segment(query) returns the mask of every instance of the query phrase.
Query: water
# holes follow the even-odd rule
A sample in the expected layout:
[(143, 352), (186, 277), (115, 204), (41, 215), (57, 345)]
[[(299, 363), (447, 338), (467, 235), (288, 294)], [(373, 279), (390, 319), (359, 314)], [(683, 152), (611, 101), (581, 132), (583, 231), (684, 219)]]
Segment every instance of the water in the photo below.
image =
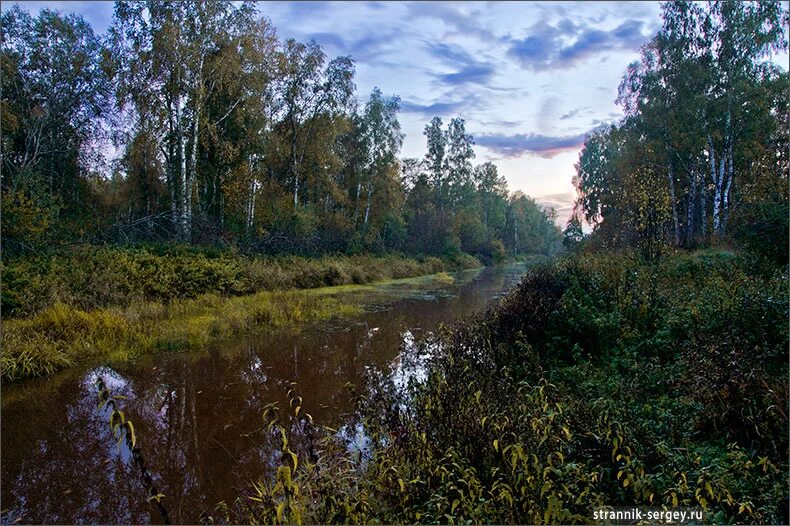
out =
[(402, 365), (399, 353), (436, 327), (483, 311), (492, 299), (505, 292), (527, 270), (525, 264), (456, 273), (451, 279), (431, 277), (339, 293), (347, 300), (364, 306), (365, 313), (352, 318), (309, 325), (301, 328), (230, 341), (190, 353), (155, 355), (124, 364), (68, 370), (49, 378), (2, 387), (2, 493), (0, 497), (3, 523), (159, 523), (163, 519), (147, 497), (147, 485), (124, 444), (118, 445), (107, 423), (108, 411), (99, 411), (95, 380), (100, 374), (114, 394), (127, 397), (118, 402), (134, 426), (145, 463), (173, 523), (199, 523), (201, 513), (213, 514), (218, 501), (230, 502), (275, 463), (274, 448), (264, 432), (262, 406), (274, 401), (287, 408), (287, 387), (295, 381), (304, 400), (303, 411), (312, 414), (316, 424), (343, 429), (353, 409), (346, 383), (362, 386), (367, 367), (395, 375), (415, 374)]

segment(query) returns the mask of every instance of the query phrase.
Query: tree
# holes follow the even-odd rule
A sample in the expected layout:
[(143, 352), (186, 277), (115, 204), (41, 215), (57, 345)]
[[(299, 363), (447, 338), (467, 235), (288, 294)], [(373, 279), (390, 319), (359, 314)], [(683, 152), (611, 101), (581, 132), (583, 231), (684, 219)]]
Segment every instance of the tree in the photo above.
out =
[[(371, 198), (375, 188), (386, 188), (388, 181), (391, 177), (404, 136), (397, 118), (401, 100), (397, 97), (384, 98), (379, 88), (374, 88), (365, 107), (361, 122), (361, 131), (368, 164), (365, 168), (365, 182), (367, 198), (364, 215), (364, 227), (368, 225), (371, 203)], [(362, 180), (357, 184), (357, 203), (359, 200)]]
[(563, 245), (567, 249), (571, 250), (575, 249), (584, 238), (584, 233), (582, 227), (582, 223), (578, 213), (575, 209), (569, 220), (563, 233)]
[(447, 145), (447, 139), (442, 129), (442, 119), (438, 116), (433, 118), (425, 128), (424, 133), (427, 143), (427, 151), (425, 157), (425, 161), (430, 178), (430, 183), (437, 191), (437, 205), (442, 209), (443, 203), (441, 194), (438, 190), (446, 184), (445, 179), (445, 152)]
[(305, 156), (321, 126), (349, 109), (354, 88), (353, 80), (354, 70), (353, 61), (348, 57), (339, 57), (333, 60), (324, 68), (325, 54), (313, 40), (306, 45), (289, 38), (280, 56), (282, 73), (278, 104), (282, 107), (282, 125), (280, 129), (286, 141), (287, 161), (287, 178), (291, 180), (294, 207), (298, 207), (300, 187), (306, 178), (304, 171)]
[[(98, 147), (103, 137), (103, 120), (107, 113), (109, 97), (109, 85), (103, 64), (103, 47), (100, 39), (81, 16), (65, 15), (44, 8), (35, 19), (16, 5), (1, 14), (2, 50), (0, 57), (2, 68), (2, 165), (3, 169), (2, 186), (4, 205), (3, 224), (6, 241), (14, 239), (25, 244), (25, 224), (14, 218), (14, 213), (37, 216), (49, 225), (34, 236), (42, 240), (49, 236), (50, 228), (58, 224), (61, 231), (71, 225), (79, 233), (94, 213), (89, 206), (91, 191), (89, 176), (92, 167), (101, 157)], [(21, 228), (8, 228), (13, 223)]]
[[(755, 169), (767, 165), (757, 159), (783, 159), (780, 146), (763, 158), (765, 145), (774, 144), (783, 119), (778, 118), (787, 95), (774, 96), (773, 85), (787, 75), (760, 59), (771, 52), (787, 48), (783, 27), (789, 17), (779, 3), (751, 4), (724, 2), (707, 4), (668, 1), (662, 7), (664, 27), (643, 49), (641, 59), (629, 66), (619, 88), (618, 99), (627, 116), (617, 127), (593, 133), (586, 140), (577, 168), (578, 205), (603, 238), (626, 243), (644, 238), (637, 228), (647, 216), (637, 221), (635, 214), (646, 212), (654, 219), (663, 218), (666, 205), (669, 215), (665, 224), (654, 224), (654, 237), (691, 247), (707, 241), (709, 230), (718, 240), (726, 235), (729, 218), (759, 177), (768, 187), (776, 184), (780, 170), (774, 162), (770, 170)], [(632, 199), (649, 188), (652, 193), (650, 202)], [(627, 207), (654, 206), (647, 211)], [(663, 174), (664, 185), (657, 184), (658, 175)]]
[(117, 1), (113, 26), (111, 30), (119, 79), (118, 94), (120, 104), (132, 103), (140, 120), (138, 126), (159, 131), (162, 152), (166, 162), (172, 214), (180, 240), (191, 241), (192, 219), (197, 179), (197, 161), (202, 131), (205, 126), (205, 105), (209, 88), (223, 73), (221, 62), (207, 63), (217, 53), (221, 41), (240, 29), (250, 27), (255, 8), (246, 2), (237, 8), (231, 1), (146, 2)]
[(444, 171), (446, 178), (439, 187), (441, 195), (445, 196), (448, 205), (453, 208), (470, 195), (473, 190), (472, 183), (472, 174), (473, 170), (472, 161), (475, 156), (473, 148), (474, 142), (472, 136), (466, 133), (464, 120), (460, 118), (453, 118), (448, 124), (448, 128), (446, 132), (446, 154), (444, 158)]

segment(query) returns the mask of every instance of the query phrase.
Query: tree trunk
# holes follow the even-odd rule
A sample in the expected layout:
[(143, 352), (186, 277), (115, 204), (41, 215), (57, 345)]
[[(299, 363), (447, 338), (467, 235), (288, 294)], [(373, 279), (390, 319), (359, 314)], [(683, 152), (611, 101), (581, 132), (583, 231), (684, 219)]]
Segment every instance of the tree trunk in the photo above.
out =
[(690, 191), (688, 199), (686, 229), (686, 246), (691, 249), (695, 243), (695, 227), (697, 208), (697, 177), (696, 170), (692, 168), (690, 176)]
[(177, 94), (175, 98), (176, 113), (175, 117), (177, 150), (179, 165), (179, 172), (177, 178), (179, 194), (178, 218), (179, 230), (179, 239), (182, 241), (189, 241), (187, 238), (187, 228), (186, 224), (188, 219), (187, 213), (188, 213), (186, 204), (189, 198), (189, 194), (187, 190), (187, 166), (186, 147), (183, 126), (183, 104), (181, 94)]
[(669, 163), (667, 173), (669, 186), (674, 228), (674, 246), (680, 246), (680, 227), (678, 217), (673, 172), (671, 163)]
[(367, 227), (368, 223), (371, 203), (371, 199), (373, 188), (373, 184), (369, 183), (367, 191), (367, 201), (364, 218), (364, 226)]
[(730, 142), (727, 154), (727, 173), (725, 186), (723, 191), (722, 200), (723, 200), (722, 207), (721, 229), (723, 233), (726, 229), (727, 222), (729, 215), (729, 206), (730, 194), (734, 178), (734, 169), (733, 146)]
[(724, 156), (720, 156), (719, 165), (719, 171), (718, 176), (715, 182), (713, 210), (713, 224), (714, 235), (718, 237), (721, 233), (723, 194), (723, 186), (725, 174), (726, 162), (726, 155)]
[(298, 175), (297, 146), (296, 124), (292, 115), (291, 117), (291, 127), (292, 135), (291, 140), (290, 163), (294, 187), (293, 196), (294, 210), (298, 207), (299, 180)]
[(361, 176), (358, 176), (358, 181), (356, 190), (355, 209), (354, 208), (353, 224), (356, 228), (359, 212), (359, 207), (361, 192), (362, 181), (361, 180)]
[[(713, 234), (717, 235), (719, 231), (721, 195), (721, 179), (717, 172), (716, 165), (715, 149), (713, 145), (712, 138), (708, 136), (709, 153), (711, 177), (711, 180), (714, 187), (713, 204)], [(723, 176), (723, 159), (721, 161), (720, 159), (721, 167), (719, 171)]]
[(702, 185), (699, 191), (700, 207), (700, 239), (703, 244), (707, 243), (708, 227), (708, 188), (703, 175), (702, 180)]
[(252, 175), (252, 156), (248, 161), (248, 168), (250, 176), (250, 182), (249, 191), (246, 209), (246, 219), (245, 223), (247, 234), (251, 236), (254, 222), (255, 210), (256, 181)]
[(177, 182), (175, 172), (175, 161), (176, 151), (174, 138), (176, 131), (176, 127), (174, 123), (174, 110), (172, 101), (168, 101), (168, 118), (169, 134), (167, 142), (167, 150), (163, 152), (166, 158), (166, 175), (168, 187), (170, 194), (170, 204), (172, 217), (171, 219), (174, 223), (177, 221), (178, 205), (178, 201)]

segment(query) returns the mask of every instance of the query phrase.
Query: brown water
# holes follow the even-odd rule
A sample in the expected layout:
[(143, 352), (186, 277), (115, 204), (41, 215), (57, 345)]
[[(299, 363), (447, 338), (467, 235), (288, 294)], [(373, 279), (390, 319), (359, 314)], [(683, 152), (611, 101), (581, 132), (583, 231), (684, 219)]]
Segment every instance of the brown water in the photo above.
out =
[(454, 274), (452, 279), (426, 278), (340, 292), (344, 300), (364, 306), (366, 312), (350, 319), (338, 319), (293, 330), (225, 342), (204, 350), (187, 353), (152, 355), (132, 363), (68, 370), (49, 378), (3, 387), (1, 423), (2, 466), (0, 496), (3, 523), (155, 523), (163, 521), (157, 509), (147, 501), (146, 486), (125, 445), (117, 446), (107, 422), (107, 412), (98, 410), (95, 380), (100, 374), (114, 394), (126, 396), (118, 402), (135, 427), (138, 445), (172, 523), (198, 523), (202, 512), (211, 514), (219, 501), (231, 501), (272, 464), (273, 448), (263, 435), (262, 406), (274, 401), (286, 408), (288, 384), (295, 381), (304, 400), (303, 410), (313, 415), (316, 424), (342, 428), (353, 410), (346, 382), (361, 386), (367, 367), (399, 375), (399, 352), (439, 325), (483, 311), (491, 300), (510, 288), (528, 268), (522, 264)]

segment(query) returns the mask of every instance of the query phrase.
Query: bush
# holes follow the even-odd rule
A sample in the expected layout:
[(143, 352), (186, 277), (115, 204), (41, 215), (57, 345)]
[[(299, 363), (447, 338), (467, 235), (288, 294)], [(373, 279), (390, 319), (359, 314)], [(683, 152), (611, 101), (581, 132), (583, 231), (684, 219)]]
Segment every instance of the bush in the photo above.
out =
[[(366, 394), (357, 396), (359, 419), (348, 428), (363, 428), (370, 450), (351, 453), (340, 433), (315, 429), (296, 412), (275, 424), (292, 443), (272, 479), (263, 479), (231, 506), (223, 506), (228, 522), (253, 522), (271, 520), (317, 523), (591, 523), (591, 510), (599, 506), (697, 506), (703, 508), (708, 523), (786, 523), (788, 451), (786, 404), (788, 394), (787, 333), (788, 300), (786, 267), (756, 272), (749, 258), (725, 252), (707, 251), (689, 254), (679, 253), (646, 264), (633, 254), (582, 254), (536, 268), (484, 317), (438, 331), (413, 349), (404, 349), (400, 360), (423, 372), (424, 380), (411, 379), (405, 386), (382, 374), (372, 374)], [(291, 430), (310, 429), (298, 438)]]
[(133, 248), (100, 248), (85, 246), (50, 255), (12, 258), (2, 264), (2, 312), (8, 316), (29, 316), (59, 302), (84, 310), (116, 306), (123, 307), (137, 302), (154, 301), (167, 302), (177, 299), (192, 298), (208, 293), (234, 296), (268, 290), (295, 288), (312, 288), (404, 278), (443, 271), (480, 266), (478, 261), (464, 254), (458, 254), (446, 263), (438, 258), (429, 258), (422, 262), (401, 256), (374, 257), (370, 256), (338, 256), (313, 259), (293, 256), (265, 257), (243, 256), (232, 252), (183, 246), (152, 245)]

